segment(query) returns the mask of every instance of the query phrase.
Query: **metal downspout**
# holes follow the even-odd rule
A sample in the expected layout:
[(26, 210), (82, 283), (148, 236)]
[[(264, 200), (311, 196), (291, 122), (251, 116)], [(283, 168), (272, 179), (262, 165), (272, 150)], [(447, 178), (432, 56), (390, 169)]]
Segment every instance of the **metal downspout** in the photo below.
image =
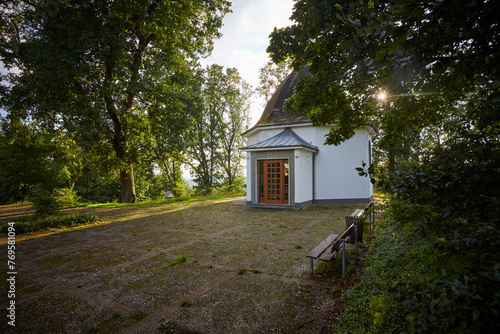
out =
[(315, 191), (316, 190), (315, 183), (315, 177), (316, 167), (315, 158), (318, 153), (319, 152), (315, 152), (314, 154), (313, 152), (312, 167), (313, 171), (312, 172), (312, 203), (313, 205), (316, 204)]

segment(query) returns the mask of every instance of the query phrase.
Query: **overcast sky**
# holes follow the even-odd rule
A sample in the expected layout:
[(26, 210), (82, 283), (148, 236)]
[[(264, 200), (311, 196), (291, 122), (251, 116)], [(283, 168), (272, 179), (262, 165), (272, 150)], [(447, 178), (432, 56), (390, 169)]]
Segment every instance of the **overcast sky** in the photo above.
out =
[[(221, 30), (223, 36), (215, 41), (212, 55), (201, 63), (206, 64), (216, 63), (225, 67), (233, 67), (237, 68), (241, 76), (255, 88), (257, 87), (259, 70), (269, 59), (266, 50), (269, 43), (269, 35), (275, 27), (281, 28), (291, 24), (289, 18), (292, 13), (294, 0), (234, 0), (231, 7), (232, 13), (227, 14), (224, 19), (224, 25)], [(251, 112), (252, 120), (252, 125), (259, 119), (262, 111), (262, 101), (255, 101)]]

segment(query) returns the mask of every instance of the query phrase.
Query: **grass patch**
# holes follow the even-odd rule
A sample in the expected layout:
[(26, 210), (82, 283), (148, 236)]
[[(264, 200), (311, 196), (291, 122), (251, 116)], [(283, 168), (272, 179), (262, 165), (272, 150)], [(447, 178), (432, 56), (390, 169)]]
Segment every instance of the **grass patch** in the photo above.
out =
[(187, 203), (227, 198), (239, 196), (244, 196), (244, 193), (233, 193), (235, 194), (215, 195), (204, 196), (194, 197), (180, 197), (165, 199), (160, 199), (152, 200), (136, 203), (110, 203), (84, 204), (79, 206), (85, 207), (92, 208), (114, 208), (136, 206), (140, 207), (158, 204), (173, 203)]
[[(57, 228), (72, 227), (95, 222), (99, 219), (97, 216), (89, 214), (75, 213), (69, 214), (61, 214), (42, 217), (32, 216), (23, 217), (15, 221), (15, 228), (16, 234), (20, 234), (37, 231), (48, 228)], [(2, 223), (0, 226), (0, 234), (4, 234), (7, 233), (8, 223)]]
[(165, 330), (173, 330), (175, 327), (174, 323), (171, 323), (173, 322), (167, 320), (167, 321), (162, 322), (161, 325), (160, 329)]
[(135, 323), (145, 318), (147, 315), (146, 313), (139, 311), (137, 311), (127, 316), (127, 319), (131, 321), (133, 323)]
[(393, 196), (390, 194), (386, 193), (376, 190), (374, 190), (373, 195), (374, 198), (376, 198), (389, 199)]
[(164, 268), (168, 268), (177, 264), (182, 263), (187, 261), (187, 256), (183, 254), (178, 257), (178, 258), (167, 264), (162, 267)]
[(184, 307), (191, 307), (193, 303), (190, 299), (183, 299), (181, 303), (181, 306)]

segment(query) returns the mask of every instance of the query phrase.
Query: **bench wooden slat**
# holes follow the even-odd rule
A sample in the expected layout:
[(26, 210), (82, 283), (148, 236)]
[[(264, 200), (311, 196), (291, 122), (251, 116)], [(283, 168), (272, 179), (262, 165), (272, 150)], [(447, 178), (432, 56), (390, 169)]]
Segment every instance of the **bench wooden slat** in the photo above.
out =
[(357, 218), (361, 217), (364, 211), (365, 210), (360, 209), (356, 209), (350, 216), (351, 217)]
[(338, 238), (338, 234), (331, 234), (325, 239), (317, 246), (306, 255), (306, 257), (317, 258)]
[(354, 226), (352, 223), (342, 234), (340, 237), (340, 239), (345, 239), (348, 235), (348, 234), (352, 233), (351, 230), (354, 230)]
[(333, 252), (327, 251), (323, 252), (319, 258), (317, 259), (324, 261), (329, 261), (336, 257), (337, 251), (337, 250)]

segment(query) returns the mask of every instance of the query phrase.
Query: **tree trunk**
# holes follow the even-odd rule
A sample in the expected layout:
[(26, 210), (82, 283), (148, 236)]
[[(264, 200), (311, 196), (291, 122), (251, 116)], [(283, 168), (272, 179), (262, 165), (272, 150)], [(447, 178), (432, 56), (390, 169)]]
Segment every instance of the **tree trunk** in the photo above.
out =
[(389, 152), (388, 153), (388, 161), (389, 159), (388, 165), (388, 169), (390, 174), (392, 174), (395, 172), (396, 166), (396, 157), (394, 152), (394, 148), (391, 148)]
[(135, 189), (134, 175), (133, 170), (133, 165), (129, 164), (127, 168), (120, 170), (121, 190), (121, 203), (136, 203), (137, 201)]
[[(108, 115), (111, 120), (113, 125), (112, 132), (113, 136), (112, 143), (114, 149), (117, 157), (121, 162), (122, 166), (120, 170), (121, 192), (121, 203), (137, 203), (133, 170), (133, 166), (129, 154), (129, 147), (127, 137), (127, 115), (129, 115), (133, 105), (136, 93), (134, 89), (129, 87), (126, 98), (124, 102), (124, 108), (121, 113), (118, 112), (111, 93), (112, 92), (113, 74), (115, 67), (115, 60), (114, 49), (111, 45), (109, 48), (109, 54), (106, 59), (106, 67), (104, 85), (106, 92), (104, 99)], [(132, 75), (130, 87), (134, 87), (137, 81), (137, 76), (141, 61), (142, 53), (144, 49), (144, 41), (140, 41), (140, 45), (141, 49), (134, 53), (134, 61), (131, 69)]]

